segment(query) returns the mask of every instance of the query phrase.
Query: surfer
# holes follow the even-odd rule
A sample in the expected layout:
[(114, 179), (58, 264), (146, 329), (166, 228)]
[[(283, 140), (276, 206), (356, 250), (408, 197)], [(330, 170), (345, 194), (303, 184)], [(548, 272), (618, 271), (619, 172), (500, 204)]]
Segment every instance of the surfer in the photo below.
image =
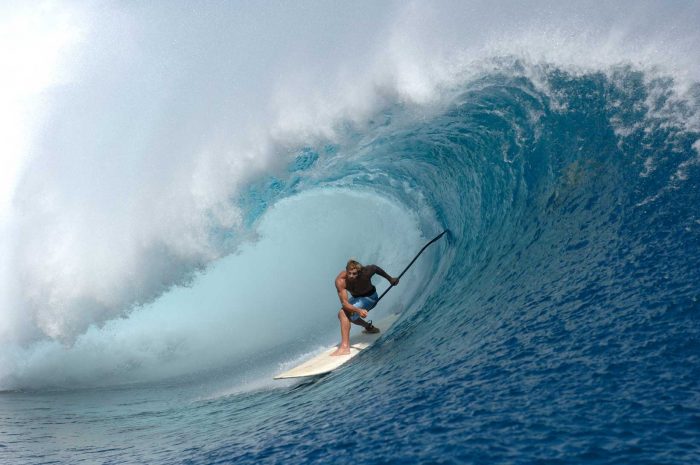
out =
[[(364, 327), (364, 332), (371, 333), (378, 333), (379, 329), (363, 319), (379, 300), (376, 289), (371, 282), (372, 275), (378, 274), (387, 280), (393, 287), (399, 283), (399, 278), (394, 278), (389, 275), (381, 268), (375, 265), (364, 266), (352, 259), (347, 262), (345, 271), (341, 271), (334, 281), (342, 307), (338, 313), (341, 331), (341, 343), (337, 350), (330, 355), (334, 356), (350, 354), (349, 335), (352, 322), (353, 323)], [(352, 295), (348, 299), (348, 292)]]

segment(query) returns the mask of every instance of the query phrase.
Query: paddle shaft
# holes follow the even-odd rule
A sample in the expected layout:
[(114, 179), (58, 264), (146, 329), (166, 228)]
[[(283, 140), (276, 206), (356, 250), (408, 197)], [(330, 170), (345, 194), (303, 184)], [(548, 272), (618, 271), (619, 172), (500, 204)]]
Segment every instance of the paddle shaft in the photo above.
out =
[[(441, 238), (448, 230), (444, 230), (443, 232), (438, 235), (426, 244), (423, 247), (401, 273), (398, 277), (399, 280), (426, 249), (432, 244)], [(377, 303), (395, 286), (391, 285), (381, 294), (382, 295), (378, 298)]]

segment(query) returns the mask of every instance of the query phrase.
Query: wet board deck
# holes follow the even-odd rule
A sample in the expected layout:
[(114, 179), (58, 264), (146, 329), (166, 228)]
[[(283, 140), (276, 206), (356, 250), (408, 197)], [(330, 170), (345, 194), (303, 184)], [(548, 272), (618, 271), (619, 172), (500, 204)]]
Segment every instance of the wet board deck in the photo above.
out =
[(400, 314), (392, 314), (378, 322), (373, 323), (376, 327), (380, 329), (380, 333), (372, 334), (360, 333), (350, 338), (350, 355), (331, 356), (330, 354), (336, 350), (338, 346), (334, 346), (325, 350), (311, 359), (306, 361), (299, 365), (275, 376), (274, 379), (281, 379), (296, 378), (316, 376), (328, 373), (338, 368), (353, 358), (363, 350), (369, 347), (389, 329), (398, 318)]

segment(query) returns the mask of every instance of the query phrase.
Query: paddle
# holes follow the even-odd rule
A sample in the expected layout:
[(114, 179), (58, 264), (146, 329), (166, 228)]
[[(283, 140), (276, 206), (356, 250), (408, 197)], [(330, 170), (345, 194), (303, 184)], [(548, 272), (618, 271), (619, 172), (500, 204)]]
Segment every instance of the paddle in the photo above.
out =
[[(442, 237), (446, 233), (450, 230), (445, 230), (430, 241), (425, 245), (423, 247), (408, 265), (401, 273), (398, 277), (399, 280), (413, 264), (424, 251), (428, 247)], [(393, 286), (394, 285), (390, 285), (381, 295), (378, 299), (377, 303), (386, 295)], [(376, 303), (375, 306), (376, 308)]]

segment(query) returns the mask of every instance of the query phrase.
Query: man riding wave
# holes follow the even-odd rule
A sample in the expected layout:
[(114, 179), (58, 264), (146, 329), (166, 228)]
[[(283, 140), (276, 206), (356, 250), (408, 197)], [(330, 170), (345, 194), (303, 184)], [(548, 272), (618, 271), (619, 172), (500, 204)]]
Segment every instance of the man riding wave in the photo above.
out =
[[(370, 279), (376, 274), (383, 276), (393, 287), (399, 283), (399, 279), (391, 277), (381, 267), (374, 265), (364, 266), (352, 259), (347, 262), (345, 271), (340, 272), (336, 278), (335, 284), (342, 307), (338, 313), (341, 331), (341, 343), (337, 350), (330, 355), (334, 356), (350, 354), (349, 336), (351, 323), (363, 326), (365, 333), (378, 333), (379, 329), (363, 319), (379, 300), (376, 290)], [(351, 296), (347, 297), (349, 292)]]

